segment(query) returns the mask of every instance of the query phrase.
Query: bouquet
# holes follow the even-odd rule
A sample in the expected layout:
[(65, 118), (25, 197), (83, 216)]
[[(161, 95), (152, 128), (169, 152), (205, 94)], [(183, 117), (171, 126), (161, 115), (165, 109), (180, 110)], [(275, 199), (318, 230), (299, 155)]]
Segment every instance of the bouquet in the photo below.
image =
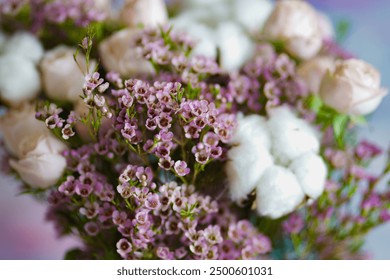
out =
[[(262, 1), (218, 1), (212, 4), (189, 1), (185, 7), (171, 3), (169, 20), (166, 3), (159, 0), (126, 1), (118, 6), (109, 1), (7, 0), (0, 3), (0, 21), (3, 30), (0, 37), (0, 95), (5, 112), (0, 121), (4, 150), (3, 171), (16, 175), (23, 183), (21, 193), (34, 196), (47, 205), (47, 219), (55, 226), (58, 236), (71, 235), (80, 239), (82, 246), (68, 251), (64, 259), (358, 259), (366, 257), (362, 247), (366, 233), (390, 219), (390, 192), (379, 185), (388, 186), (389, 161), (374, 174), (369, 171), (369, 164), (381, 154), (390, 155), (384, 148), (357, 138), (357, 130), (380, 104), (387, 91), (381, 87), (380, 74), (373, 66), (352, 56), (337, 43), (327, 18), (304, 1), (292, 0), (276, 2)], [(215, 6), (224, 7), (224, 17), (234, 11), (234, 21), (213, 29), (214, 24), (206, 25), (212, 17), (188, 16), (196, 10), (221, 11)], [(244, 15), (249, 9), (253, 14), (252, 22)]]

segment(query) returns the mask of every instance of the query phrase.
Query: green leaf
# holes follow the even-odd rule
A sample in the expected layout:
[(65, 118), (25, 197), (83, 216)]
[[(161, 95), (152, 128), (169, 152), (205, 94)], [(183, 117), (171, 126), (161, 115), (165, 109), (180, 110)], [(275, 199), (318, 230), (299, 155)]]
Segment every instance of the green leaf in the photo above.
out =
[(321, 109), (323, 105), (323, 103), (320, 97), (315, 95), (310, 95), (306, 101), (307, 103), (308, 108), (312, 110), (313, 112), (318, 113)]
[(346, 38), (351, 28), (351, 24), (348, 20), (342, 19), (344, 20), (340, 20), (336, 25), (336, 41), (339, 43), (343, 42)]
[(354, 115), (350, 116), (350, 120), (353, 121), (351, 122), (357, 125), (367, 125), (367, 121), (365, 117), (363, 116), (352, 116)]
[(333, 118), (332, 126), (333, 124), (334, 135), (339, 147), (342, 147), (343, 146), (345, 131), (347, 127), (349, 119), (349, 118), (347, 115), (339, 114)]

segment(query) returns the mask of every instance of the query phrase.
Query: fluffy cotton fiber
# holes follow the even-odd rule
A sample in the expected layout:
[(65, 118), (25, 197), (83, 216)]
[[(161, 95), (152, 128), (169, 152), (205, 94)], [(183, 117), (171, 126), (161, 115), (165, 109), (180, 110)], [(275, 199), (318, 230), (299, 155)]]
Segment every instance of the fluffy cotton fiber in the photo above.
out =
[(256, 189), (256, 209), (259, 215), (276, 219), (294, 211), (303, 201), (306, 195), (311, 200), (318, 198), (323, 193), (327, 173), (327, 169), (323, 160), (318, 154), (320, 144), (318, 132), (308, 123), (304, 120), (299, 118), (287, 107), (273, 109), (268, 120), (257, 115), (252, 115), (239, 118), (238, 125), (231, 143), (233, 147), (228, 151), (228, 161), (226, 165), (226, 171), (228, 179), (231, 199), (237, 201), (246, 198), (249, 193)]

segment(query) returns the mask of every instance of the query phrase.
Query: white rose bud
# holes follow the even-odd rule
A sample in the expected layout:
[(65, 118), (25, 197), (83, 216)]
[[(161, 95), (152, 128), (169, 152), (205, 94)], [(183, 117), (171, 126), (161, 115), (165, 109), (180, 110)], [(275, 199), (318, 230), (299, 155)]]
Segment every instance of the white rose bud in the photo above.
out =
[(309, 59), (315, 56), (321, 49), (323, 40), (319, 25), (317, 13), (309, 4), (303, 1), (295, 0), (288, 1), (278, 1), (273, 11), (264, 26), (263, 33), (266, 38), (271, 40), (280, 41), (284, 43), (287, 51), (301, 59)]
[(119, 73), (123, 77), (127, 78), (135, 74), (144, 74), (153, 73), (154, 70), (150, 62), (141, 57), (140, 56), (135, 48), (131, 47), (130, 44), (133, 38), (138, 34), (139, 30), (135, 29), (126, 29), (118, 32), (112, 35), (101, 43), (99, 47), (99, 52), (101, 57), (102, 63), (106, 70)]
[(62, 175), (66, 167), (66, 159), (59, 153), (67, 147), (51, 135), (46, 136), (42, 136), (37, 140), (35, 148), (25, 154), (25, 156), (18, 160), (10, 160), (11, 167), (16, 170), (21, 177), (23, 181), (32, 187), (45, 188), (49, 187), (57, 182)]
[(6, 41), (3, 49), (4, 53), (17, 55), (27, 59), (31, 61), (36, 64), (38, 64), (44, 53), (43, 47), (41, 43), (35, 36), (30, 33), (24, 32), (18, 32), (12, 36)]
[(5, 54), (0, 57), (0, 96), (3, 101), (12, 106), (15, 106), (27, 100), (30, 100), (36, 97), (41, 88), (40, 75), (33, 62), (23, 57), (16, 54)]
[(256, 209), (259, 215), (269, 217), (273, 219), (279, 218), (294, 211), (300, 204), (303, 200), (305, 195), (295, 175), (289, 170), (280, 166), (272, 166), (266, 170), (258, 183), (256, 190)]
[(120, 20), (129, 27), (135, 27), (141, 24), (146, 27), (155, 27), (164, 24), (168, 22), (168, 15), (167, 8), (165, 4), (164, 0), (125, 0), (124, 6), (122, 8), (120, 14)]
[(297, 70), (298, 75), (304, 80), (309, 89), (311, 93), (312, 93), (318, 96), (322, 80), (327, 71), (333, 71), (335, 66), (335, 62), (334, 58), (325, 56), (319, 56), (312, 59), (306, 61), (299, 66)]
[(371, 113), (378, 107), (381, 102), (383, 97), (387, 94), (387, 89), (382, 88), (380, 87), (381, 81), (380, 74), (374, 67), (363, 61), (355, 59), (350, 59), (337, 62), (334, 71), (328, 71), (323, 78), (320, 89), (320, 95), (324, 103), (342, 113), (354, 115), (365, 115)]
[[(46, 53), (41, 63), (42, 76), (43, 86), (47, 96), (53, 99), (63, 101), (69, 101), (74, 102), (80, 99), (85, 78), (84, 74), (87, 72), (86, 59), (84, 55), (79, 54), (77, 58), (78, 63), (82, 69), (82, 71), (74, 60), (74, 54), (76, 50), (72, 48), (64, 46), (59, 46)], [(96, 63), (93, 61), (90, 62), (90, 72), (94, 70)]]
[(20, 157), (24, 155), (28, 150), (28, 145), (35, 145), (33, 144), (40, 136), (50, 133), (44, 122), (40, 121), (35, 118), (35, 107), (31, 105), (26, 105), (21, 108), (17, 110), (9, 110), (0, 120), (0, 127), (5, 145), (8, 151), (15, 156)]

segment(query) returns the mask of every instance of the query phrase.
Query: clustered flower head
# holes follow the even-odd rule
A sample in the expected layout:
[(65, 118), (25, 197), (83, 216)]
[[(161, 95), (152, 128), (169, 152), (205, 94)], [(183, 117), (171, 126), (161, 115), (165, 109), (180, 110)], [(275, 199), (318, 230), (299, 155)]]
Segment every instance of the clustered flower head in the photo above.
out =
[(27, 5), (28, 5), (31, 10), (31, 16), (33, 20), (33, 29), (37, 30), (47, 23), (51, 23), (60, 24), (68, 21), (72, 22), (78, 26), (86, 26), (91, 22), (103, 20), (107, 15), (99, 10), (94, 0), (53, 0), (49, 1), (39, 0), (32, 0), (28, 1), (24, 0), (5, 0), (0, 3), (0, 14), (4, 16), (16, 16), (20, 10)]
[[(49, 200), (52, 205), (47, 217), (57, 223), (58, 234), (62, 234), (68, 230), (66, 226), (73, 227), (68, 221), (64, 221), (63, 211), (70, 211), (79, 217), (82, 222), (77, 229), (81, 237), (105, 236), (107, 243), (114, 242), (117, 248), (113, 248), (122, 259), (147, 259), (151, 258), (170, 259), (250, 259), (269, 252), (271, 248), (270, 240), (254, 228), (248, 220), (236, 220), (230, 211), (220, 212), (227, 207), (220, 207), (218, 203), (209, 196), (198, 193), (193, 185), (180, 185), (176, 182), (156, 183), (153, 171), (150, 167), (131, 165), (116, 168), (119, 185), (115, 189), (108, 181), (105, 175), (97, 170), (92, 161), (99, 152), (94, 145), (87, 145), (77, 150), (70, 150), (65, 153), (68, 163), (68, 171), (73, 173), (49, 196)], [(95, 254), (102, 253), (95, 248), (91, 248)]]
[(243, 66), (242, 73), (231, 75), (231, 79), (228, 86), (232, 98), (234, 99), (239, 111), (259, 112), (263, 114), (269, 109), (285, 104), (289, 104), (300, 109), (302, 102), (308, 94), (308, 90), (303, 80), (296, 73), (296, 66), (294, 61), (285, 54), (278, 54), (273, 47), (269, 44), (264, 43), (257, 46), (253, 59)]

